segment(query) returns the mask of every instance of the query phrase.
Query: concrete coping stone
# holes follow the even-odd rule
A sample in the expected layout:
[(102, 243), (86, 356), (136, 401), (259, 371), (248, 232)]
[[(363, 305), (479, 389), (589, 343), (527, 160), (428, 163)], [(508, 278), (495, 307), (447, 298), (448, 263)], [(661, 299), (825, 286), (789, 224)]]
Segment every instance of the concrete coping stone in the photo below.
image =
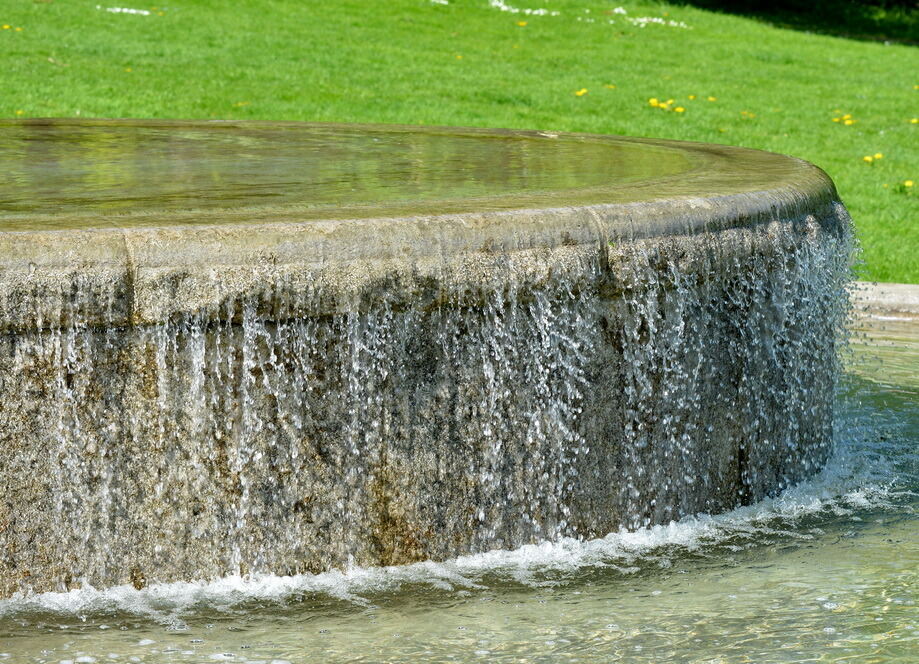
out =
[(890, 314), (903, 318), (919, 319), (919, 285), (912, 284), (867, 282), (861, 281), (855, 283), (853, 290), (853, 301), (857, 313), (878, 314)]
[[(457, 278), (474, 274), (468, 262), (504, 253), (552, 252), (571, 247), (602, 247), (645, 239), (750, 227), (779, 220), (797, 222), (809, 215), (830, 224), (841, 217), (830, 213), (838, 197), (832, 181), (822, 170), (800, 159), (745, 148), (652, 139), (526, 131), (296, 123), (49, 119), (0, 122), (0, 166), (11, 175), (0, 187), (0, 235), (0, 279), (9, 294), (39, 288), (64, 291), (76, 278), (100, 291), (112, 285), (124, 289), (130, 311), (116, 311), (112, 322), (154, 323), (184, 309), (182, 303), (162, 303), (171, 279), (196, 295), (194, 307), (204, 306), (213, 284), (247, 271), (252, 278), (299, 273), (331, 274), (348, 281), (416, 266), (433, 274), (445, 267)], [(0, 325), (9, 328), (23, 313), (22, 306), (0, 311)], [(430, 198), (405, 180), (414, 178), (437, 189)], [(380, 186), (348, 194), (373, 178)], [(342, 170), (341, 159), (355, 159), (350, 170)], [(235, 195), (237, 187), (249, 192), (246, 200)], [(378, 143), (390, 146), (375, 154)]]

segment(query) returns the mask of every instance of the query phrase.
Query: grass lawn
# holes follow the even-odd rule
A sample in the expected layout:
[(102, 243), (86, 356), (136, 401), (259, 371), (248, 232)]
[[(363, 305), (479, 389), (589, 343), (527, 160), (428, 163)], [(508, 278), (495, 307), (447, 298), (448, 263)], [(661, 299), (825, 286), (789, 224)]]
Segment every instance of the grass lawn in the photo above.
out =
[[(644, 2), (611, 2), (583, 0), (361, 0), (170, 0), (168, 6), (154, 7), (123, 0), (51, 0), (6, 0), (0, 4), (0, 117), (103, 117), (210, 118), (400, 123), (524, 128), (635, 135), (735, 144), (795, 155), (821, 166), (833, 177), (856, 222), (864, 251), (863, 276), (874, 280), (919, 283), (919, 183), (919, 146), (919, 51), (916, 47), (827, 36), (773, 26), (741, 16), (715, 13), (687, 5)], [(515, 14), (512, 9), (544, 8), (559, 15)], [(108, 6), (144, 9), (147, 15), (105, 11)], [(650, 98), (673, 101), (666, 111), (649, 103)], [(640, 25), (642, 16), (676, 23)]]

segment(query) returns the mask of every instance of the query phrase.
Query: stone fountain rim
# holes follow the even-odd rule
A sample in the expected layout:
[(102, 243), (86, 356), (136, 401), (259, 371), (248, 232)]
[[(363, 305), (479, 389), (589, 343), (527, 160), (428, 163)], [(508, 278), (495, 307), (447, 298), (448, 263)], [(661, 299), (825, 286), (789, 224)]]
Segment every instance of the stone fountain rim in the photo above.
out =
[[(136, 221), (137, 215), (110, 215), (96, 226), (66, 229), (0, 230), (0, 270), (102, 266), (138, 268), (200, 264), (204, 255), (211, 264), (235, 266), (288, 263), (344, 263), (363, 259), (407, 261), (458, 254), (615, 243), (643, 238), (692, 235), (705, 231), (747, 227), (780, 219), (792, 219), (830, 207), (839, 199), (832, 181), (821, 169), (801, 159), (747, 148), (659, 139), (569, 133), (473, 128), (290, 122), (134, 120), (33, 119), (0, 121), (0, 126), (56, 124), (87, 126), (195, 127), (206, 128), (313, 127), (392, 132), (426, 131), (434, 133), (485, 136), (510, 136), (546, 140), (556, 137), (597, 141), (622, 141), (690, 151), (698, 165), (678, 177), (690, 175), (699, 190), (642, 199), (484, 211), (382, 215), (324, 219), (298, 220), (296, 209), (285, 209), (266, 218), (263, 213), (241, 210), (169, 212), (173, 223), (126, 227), (118, 224), (126, 220)], [(182, 223), (208, 214), (221, 216), (221, 223)], [(562, 190), (561, 194), (580, 195), (584, 190)]]

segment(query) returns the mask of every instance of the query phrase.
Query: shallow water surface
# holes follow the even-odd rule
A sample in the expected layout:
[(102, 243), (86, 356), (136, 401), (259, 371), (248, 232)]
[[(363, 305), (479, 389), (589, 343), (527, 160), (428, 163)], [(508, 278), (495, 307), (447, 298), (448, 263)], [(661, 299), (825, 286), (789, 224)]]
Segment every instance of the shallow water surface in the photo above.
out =
[[(548, 132), (462, 128), (209, 121), (32, 119), (0, 121), (0, 230), (48, 230), (330, 220), (427, 216), (682, 200), (692, 209), (699, 209), (699, 200), (742, 194), (732, 200), (742, 214), (758, 211), (766, 192), (772, 192), (792, 211), (809, 196), (832, 198), (836, 195), (826, 175), (804, 162), (789, 157), (736, 147), (675, 141)], [(780, 201), (767, 197), (774, 214)]]
[(914, 662), (919, 648), (919, 419), (919, 323), (875, 318), (859, 325), (840, 402), (836, 452), (823, 473), (775, 498), (722, 515), (690, 518), (671, 524), (586, 542), (564, 541), (399, 568), (363, 569), (312, 576), (227, 579), (207, 584), (168, 584), (137, 591), (127, 586), (104, 591), (85, 590), (0, 601), (0, 662), (309, 662), (313, 661), (654, 662)]
[[(437, 210), (496, 210), (526, 207), (544, 195), (575, 190), (612, 189), (649, 181), (659, 184), (696, 166), (688, 151), (657, 143), (532, 132), (495, 131), (362, 125), (137, 121), (32, 120), (0, 123), (0, 229), (67, 228), (185, 223), (221, 223), (245, 209), (244, 222), (265, 212), (291, 214), (297, 221), (424, 211), (427, 203), (437, 202)], [(194, 218), (177, 220), (172, 212), (197, 209)]]

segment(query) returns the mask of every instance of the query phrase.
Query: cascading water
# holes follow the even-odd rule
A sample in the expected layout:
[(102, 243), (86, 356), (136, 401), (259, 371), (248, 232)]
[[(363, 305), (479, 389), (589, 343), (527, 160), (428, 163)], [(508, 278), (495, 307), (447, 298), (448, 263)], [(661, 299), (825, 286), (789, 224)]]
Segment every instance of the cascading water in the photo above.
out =
[[(206, 310), (147, 325), (98, 326), (83, 312), (118, 309), (121, 290), (115, 281), (109, 294), (82, 288), (79, 277), (62, 285), (54, 324), (2, 337), (3, 432), (42, 445), (6, 445), (4, 468), (14, 496), (30, 508), (3, 512), (1, 569), (5, 592), (217, 577), (229, 574), (316, 572), (355, 565), (397, 564), (570, 537), (587, 538), (729, 508), (771, 495), (819, 469), (830, 452), (838, 334), (846, 315), (845, 289), (850, 249), (846, 211), (832, 206), (822, 214), (681, 238), (639, 239), (581, 250), (573, 268), (522, 281), (512, 253), (495, 261), (494, 280), (506, 286), (444, 299), (436, 282), (406, 306), (404, 276), (374, 281), (332, 308), (319, 278), (299, 275), (296, 289), (283, 275)], [(42, 531), (55, 533), (40, 547), (27, 534)], [(50, 298), (35, 294), (45, 312)]]
[(833, 660), (913, 662), (916, 642), (917, 388), (915, 323), (873, 319), (869, 339), (885, 335), (881, 370), (857, 339), (842, 356), (852, 242), (850, 222), (826, 173), (800, 160), (732, 147), (615, 137), (443, 128), (206, 122), (0, 120), (0, 479), (0, 661), (63, 664), (102, 662), (496, 661), (773, 662)]
[(0, 122), (0, 304), (0, 596), (265, 574), (291, 574), (435, 560), (568, 538), (582, 540), (733, 508), (777, 493), (819, 470), (830, 453), (839, 341), (847, 310), (850, 222), (826, 173), (800, 160), (740, 148), (639, 139), (493, 130), (259, 123), (43, 120)]

